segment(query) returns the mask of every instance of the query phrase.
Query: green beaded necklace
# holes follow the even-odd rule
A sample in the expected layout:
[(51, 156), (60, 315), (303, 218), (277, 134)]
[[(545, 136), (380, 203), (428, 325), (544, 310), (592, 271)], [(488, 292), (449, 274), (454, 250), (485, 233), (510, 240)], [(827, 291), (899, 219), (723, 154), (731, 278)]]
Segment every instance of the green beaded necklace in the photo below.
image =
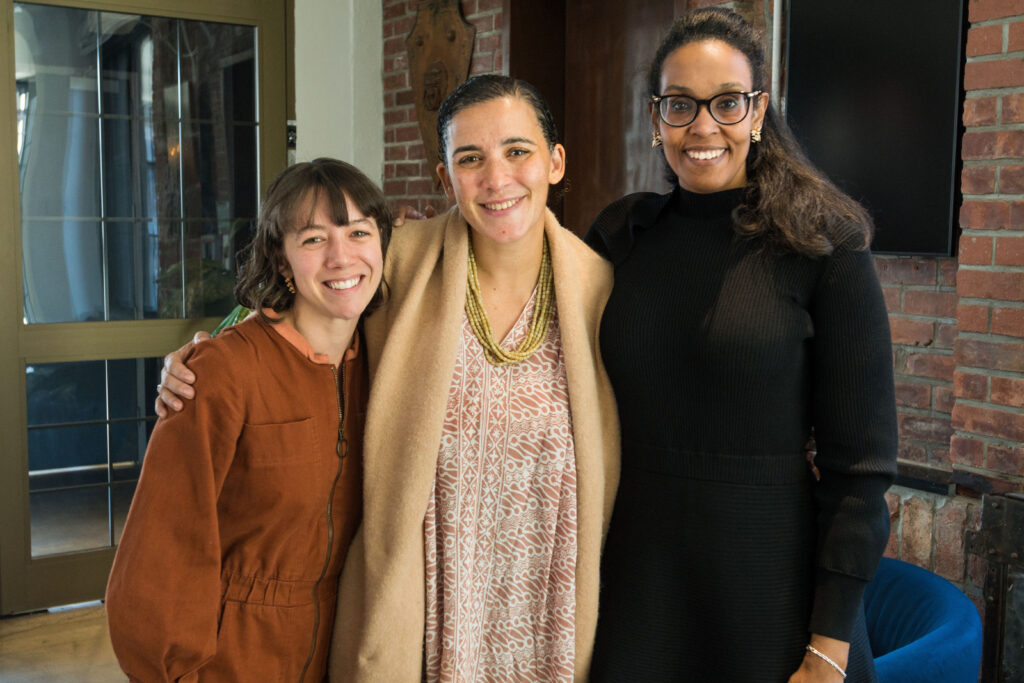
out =
[(483, 347), (487, 361), (496, 366), (504, 366), (521, 362), (534, 353), (546, 337), (548, 327), (554, 307), (554, 297), (553, 274), (548, 240), (545, 234), (542, 261), (537, 283), (537, 293), (535, 307), (526, 336), (516, 349), (510, 351), (502, 348), (495, 339), (483, 302), (474, 252), (471, 238), (469, 242), (467, 286), (465, 310), (474, 334)]

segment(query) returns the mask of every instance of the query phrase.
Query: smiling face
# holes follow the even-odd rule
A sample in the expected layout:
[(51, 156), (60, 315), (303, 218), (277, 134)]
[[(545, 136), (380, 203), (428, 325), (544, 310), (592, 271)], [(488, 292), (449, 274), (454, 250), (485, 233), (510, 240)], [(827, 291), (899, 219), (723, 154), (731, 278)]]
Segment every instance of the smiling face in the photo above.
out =
[(463, 216), (478, 236), (500, 243), (516, 242), (527, 235), (542, 231), (549, 186), (560, 181), (564, 174), (564, 149), (557, 143), (550, 151), (536, 113), (528, 102), (518, 97), (500, 97), (469, 106), (455, 113), (446, 129), (446, 161), (437, 168), (448, 198), (456, 200)]
[[(763, 93), (751, 101), (750, 111), (741, 122), (731, 125), (719, 124), (709, 113), (706, 106), (701, 106), (695, 120), (686, 126), (672, 127), (662, 122), (656, 107), (651, 108), (652, 124), (662, 137), (666, 160), (684, 189), (697, 193), (709, 193), (742, 187), (747, 183), (746, 162), (751, 143), (750, 130), (762, 128), (768, 97)], [(753, 90), (751, 66), (744, 54), (722, 41), (712, 39), (685, 44), (669, 54), (661, 67), (661, 95), (680, 94), (703, 100), (725, 92), (748, 92)]]
[[(292, 311), (297, 319), (330, 324), (339, 320), (350, 321), (358, 319), (373, 297), (381, 282), (383, 262), (381, 240), (375, 219), (365, 216), (346, 195), (348, 223), (344, 225), (334, 224), (328, 200), (321, 196), (308, 224), (289, 231), (283, 237), (283, 260), (280, 269), (281, 275), (294, 278), (296, 292)], [(307, 211), (297, 215), (311, 215)]]

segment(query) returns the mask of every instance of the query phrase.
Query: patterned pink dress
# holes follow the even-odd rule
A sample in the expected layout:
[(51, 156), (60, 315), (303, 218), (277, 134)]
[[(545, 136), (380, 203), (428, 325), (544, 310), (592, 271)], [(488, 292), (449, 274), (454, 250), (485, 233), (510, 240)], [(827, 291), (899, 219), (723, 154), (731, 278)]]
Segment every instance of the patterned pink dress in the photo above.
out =
[[(572, 681), (574, 669), (575, 574), (577, 553), (576, 467), (564, 360), (557, 317), (553, 314), (547, 336), (537, 351), (521, 363), (502, 367), (492, 366), (465, 319), (448, 401), (434, 487), (425, 520), (426, 566), (426, 680), (447, 682), (522, 681)], [(514, 349), (525, 335), (535, 302), (532, 298), (501, 346)]]

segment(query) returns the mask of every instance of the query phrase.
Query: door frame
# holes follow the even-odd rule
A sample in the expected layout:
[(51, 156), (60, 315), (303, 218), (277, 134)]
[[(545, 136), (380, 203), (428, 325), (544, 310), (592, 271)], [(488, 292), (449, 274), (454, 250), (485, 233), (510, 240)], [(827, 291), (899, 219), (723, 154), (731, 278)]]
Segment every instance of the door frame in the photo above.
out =
[[(9, 104), (0, 108), (0, 161), (0, 198), (0, 261), (0, 387), (5, 388), (0, 394), (0, 614), (10, 614), (102, 598), (115, 549), (109, 548), (33, 559), (31, 553), (28, 481), (26, 364), (161, 356), (183, 344), (198, 329), (213, 329), (217, 318), (136, 321), (24, 324), (23, 310), (20, 196), (16, 135), (13, 0), (0, 0), (0, 96)], [(256, 27), (257, 85), (259, 116), (259, 183), (261, 196), (270, 180), (286, 167), (287, 66), (291, 61), (286, 32), (291, 23), (292, 0), (30, 0), (36, 4), (247, 25)]]

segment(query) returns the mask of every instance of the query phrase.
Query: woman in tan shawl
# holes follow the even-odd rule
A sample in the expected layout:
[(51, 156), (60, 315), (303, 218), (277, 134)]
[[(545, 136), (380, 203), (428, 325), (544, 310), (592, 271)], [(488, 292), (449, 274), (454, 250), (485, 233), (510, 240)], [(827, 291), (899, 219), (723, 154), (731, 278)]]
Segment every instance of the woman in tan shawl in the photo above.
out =
[[(364, 449), (364, 520), (343, 573), (330, 671), (334, 681), (411, 681), (584, 680), (589, 666), (597, 613), (599, 554), (618, 479), (618, 431), (614, 401), (597, 349), (598, 323), (611, 286), (611, 268), (557, 221), (546, 206), (549, 187), (563, 178), (565, 155), (546, 104), (531, 85), (501, 75), (472, 78), (449, 96), (438, 114), (442, 162), (438, 167), (447, 195), (459, 205), (444, 215), (396, 231), (385, 268), (391, 299), (365, 323), (372, 384)], [(177, 391), (179, 382), (168, 375), (164, 383)]]

